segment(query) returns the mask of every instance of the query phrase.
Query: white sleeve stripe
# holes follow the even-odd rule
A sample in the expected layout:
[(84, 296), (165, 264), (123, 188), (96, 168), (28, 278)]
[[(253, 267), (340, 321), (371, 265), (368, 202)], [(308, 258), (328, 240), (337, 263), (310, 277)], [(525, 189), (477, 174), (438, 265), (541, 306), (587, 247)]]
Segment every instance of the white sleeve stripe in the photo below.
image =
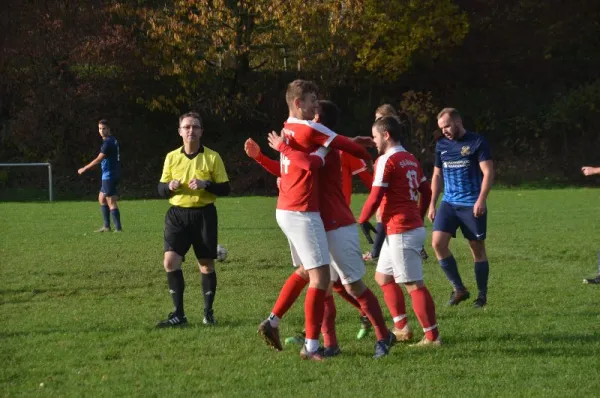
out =
[(331, 142), (337, 135), (336, 133), (325, 126), (319, 123), (314, 122), (311, 120), (302, 120), (295, 118), (289, 117), (286, 123), (299, 124), (305, 125), (317, 131), (322, 134), (329, 136), (328, 140), (322, 145), (326, 147), (329, 146)]
[(388, 187), (389, 184), (387, 183), (379, 182), (375, 183), (375, 181), (372, 185), (372, 186), (387, 187)]
[(362, 167), (362, 168), (352, 171), (352, 175), (356, 175), (362, 172), (363, 171), (367, 170), (367, 167)]
[(325, 156), (330, 152), (330, 148), (321, 147), (316, 151), (312, 152), (311, 155), (314, 155), (320, 157), (323, 163), (324, 166), (325, 162)]
[(323, 146), (328, 147), (329, 147), (329, 146), (333, 140), (337, 135), (337, 134), (333, 136), (330, 136), (327, 141), (323, 144)]
[[(372, 185), (377, 186), (382, 186), (383, 180), (383, 176), (385, 168), (387, 161), (391, 155), (393, 153), (388, 153), (383, 155), (378, 158)], [(386, 185), (387, 187), (387, 182)]]
[(423, 176), (420, 182), (422, 183), (423, 182), (427, 181), (427, 178), (424, 176)]

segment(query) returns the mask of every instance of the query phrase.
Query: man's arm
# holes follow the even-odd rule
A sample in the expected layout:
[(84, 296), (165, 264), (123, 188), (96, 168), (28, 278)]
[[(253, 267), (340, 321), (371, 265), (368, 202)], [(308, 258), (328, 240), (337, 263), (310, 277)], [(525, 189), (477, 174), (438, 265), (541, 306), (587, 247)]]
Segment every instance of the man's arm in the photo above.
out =
[(102, 162), (102, 161), (105, 157), (105, 153), (99, 153), (99, 154), (95, 159), (85, 166), (81, 168), (78, 170), (78, 174), (82, 174)]
[(359, 145), (352, 140), (347, 137), (340, 135), (336, 135), (329, 145), (333, 149), (337, 149), (350, 154), (360, 159), (367, 161), (372, 161), (371, 156), (364, 146)]
[(277, 177), (281, 176), (280, 162), (269, 158), (263, 155), (258, 144), (252, 139), (248, 138), (244, 145), (244, 149), (246, 153), (249, 157), (253, 159), (267, 171)]
[(366, 187), (370, 190), (372, 186), (373, 178), (373, 174), (368, 170), (363, 170), (357, 174), (365, 186)]
[(493, 162), (492, 160), (488, 160), (479, 163), (481, 171), (482, 171), (483, 175), (481, 190), (478, 200), (483, 200), (483, 201), (487, 200), (488, 195), (491, 189), (494, 179), (495, 174), (494, 169)]
[(436, 205), (443, 187), (443, 181), (442, 168), (434, 167), (431, 183), (431, 195), (430, 208), (431, 206), (435, 207)]
[(282, 153), (295, 166), (307, 171), (314, 171), (326, 164), (324, 159), (330, 149), (323, 147), (320, 148), (316, 151), (310, 154), (295, 150), (286, 143), (283, 136), (283, 132), (279, 135), (273, 131), (268, 135), (269, 145), (274, 149)]
[(225, 196), (229, 195), (231, 189), (229, 181), (225, 182), (219, 183), (213, 183), (209, 182), (209, 185), (208, 185), (204, 188), (206, 192), (212, 193), (213, 194), (217, 196)]
[(157, 188), (159, 196), (164, 198), (168, 198), (171, 196), (172, 192), (169, 187), (169, 183), (159, 182)]
[(429, 206), (428, 217), (431, 222), (435, 219), (436, 207), (437, 201), (442, 190), (443, 182), (442, 169), (438, 167), (434, 167), (434, 169), (431, 181), (431, 198)]
[(387, 187), (379, 186), (373, 186), (367, 199), (362, 209), (358, 222), (362, 224), (369, 221), (369, 220), (377, 210), (379, 207), (387, 189)]
[(482, 184), (480, 194), (478, 198), (473, 210), (475, 217), (478, 217), (484, 214), (486, 210), (486, 202), (487, 198), (492, 186), (494, 178), (494, 169), (492, 160), (480, 161), (479, 165), (482, 172), (483, 176)]
[(420, 214), (422, 219), (424, 219), (428, 209), (431, 201), (432, 195), (431, 185), (427, 181), (423, 181), (418, 188), (419, 193), (420, 191), (419, 206)]
[(581, 168), (582, 172), (585, 176), (588, 176), (600, 174), (600, 167), (585, 166)]

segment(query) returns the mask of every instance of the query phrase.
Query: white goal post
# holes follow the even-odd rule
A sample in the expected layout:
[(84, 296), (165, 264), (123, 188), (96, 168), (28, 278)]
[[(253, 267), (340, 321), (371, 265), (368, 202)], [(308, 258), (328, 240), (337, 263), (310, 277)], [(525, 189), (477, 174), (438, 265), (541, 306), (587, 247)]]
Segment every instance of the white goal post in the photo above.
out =
[(47, 167), (48, 169), (48, 174), (49, 194), (49, 201), (52, 202), (53, 200), (53, 193), (52, 172), (52, 168), (51, 163), (0, 163), (0, 167), (21, 167), (36, 166), (40, 166)]

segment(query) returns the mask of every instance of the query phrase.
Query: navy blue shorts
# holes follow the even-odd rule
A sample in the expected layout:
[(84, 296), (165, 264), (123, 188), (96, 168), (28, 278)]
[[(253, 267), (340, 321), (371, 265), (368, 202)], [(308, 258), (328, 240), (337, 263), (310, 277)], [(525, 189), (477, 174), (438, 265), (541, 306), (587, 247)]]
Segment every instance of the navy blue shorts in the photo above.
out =
[(476, 218), (473, 213), (473, 206), (463, 206), (455, 205), (442, 201), (438, 209), (433, 225), (433, 231), (439, 231), (449, 233), (456, 237), (456, 230), (460, 227), (463, 236), (470, 241), (482, 241), (486, 239), (487, 225), (487, 211), (481, 216)]
[(114, 196), (118, 194), (117, 189), (119, 183), (119, 179), (109, 179), (107, 180), (102, 180), (102, 184), (100, 190), (105, 196), (109, 197)]

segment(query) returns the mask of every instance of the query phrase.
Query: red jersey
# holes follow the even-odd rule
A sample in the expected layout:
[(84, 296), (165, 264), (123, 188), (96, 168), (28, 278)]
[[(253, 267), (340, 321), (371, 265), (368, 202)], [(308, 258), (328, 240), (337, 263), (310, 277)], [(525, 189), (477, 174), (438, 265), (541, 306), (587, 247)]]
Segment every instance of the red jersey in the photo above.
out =
[[(342, 190), (346, 200), (346, 202), (349, 206), (351, 202), (352, 191), (353, 183), (352, 185), (353, 176), (365, 172), (370, 175), (368, 179), (372, 180), (372, 177), (368, 171), (366, 162), (351, 155), (345, 152), (341, 152), (341, 172)], [(361, 178), (370, 190), (371, 184), (366, 183), (365, 179), (361, 176)]]
[[(291, 117), (284, 124), (284, 131), (286, 142), (291, 148), (304, 152), (313, 152), (322, 147), (326, 148), (330, 147), (343, 150), (365, 159), (370, 159), (370, 155), (366, 149), (345, 137), (339, 135), (323, 125), (309, 120), (303, 120)], [(311, 171), (307, 171), (298, 167), (285, 155), (281, 154), (281, 170), (280, 193), (277, 208), (283, 210), (306, 211), (317, 211), (318, 207), (318, 173)], [(338, 169), (337, 174), (341, 192), (341, 176)], [(339, 161), (338, 166), (341, 170), (341, 165)]]
[(386, 191), (381, 203), (382, 213), (382, 221), (386, 227), (387, 234), (399, 234), (420, 227), (424, 226), (419, 209), (419, 187), (426, 180), (418, 160), (401, 146), (395, 146), (377, 159), (374, 167), (375, 171), (373, 182), (373, 187), (385, 187)]
[(338, 228), (356, 223), (354, 216), (350, 208), (346, 202), (346, 199), (342, 190), (342, 169), (340, 152), (336, 150), (330, 150), (325, 157), (325, 165), (320, 169), (319, 182), (319, 204), (321, 217), (326, 231), (334, 230)]
[[(286, 155), (280, 154), (280, 166), (281, 178), (277, 208), (282, 210), (319, 212), (318, 172), (305, 170), (297, 166)], [(284, 124), (286, 141), (292, 148), (307, 152), (313, 152), (321, 146), (327, 147), (337, 134), (319, 123), (293, 118), (289, 118)]]

